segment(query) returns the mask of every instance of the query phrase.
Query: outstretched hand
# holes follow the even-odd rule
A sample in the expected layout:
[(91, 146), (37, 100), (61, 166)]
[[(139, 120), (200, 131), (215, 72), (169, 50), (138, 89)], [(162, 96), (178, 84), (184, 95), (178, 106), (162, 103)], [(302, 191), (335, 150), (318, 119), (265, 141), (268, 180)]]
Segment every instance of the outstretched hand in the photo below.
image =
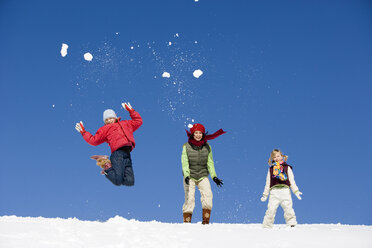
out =
[(216, 177), (214, 177), (213, 180), (216, 184), (218, 187), (222, 187), (223, 183), (223, 180), (220, 179)]
[(76, 123), (75, 129), (82, 134), (86, 132), (82, 121), (78, 122), (80, 123)]
[(298, 199), (301, 200), (302, 200), (302, 196), (301, 198), (302, 192), (298, 191), (295, 193), (295, 194)]
[(263, 195), (260, 200), (263, 202), (265, 202), (267, 200), (267, 196)]
[(134, 111), (134, 110), (130, 103), (129, 102), (127, 103), (122, 103), (122, 107), (128, 111), (130, 113)]

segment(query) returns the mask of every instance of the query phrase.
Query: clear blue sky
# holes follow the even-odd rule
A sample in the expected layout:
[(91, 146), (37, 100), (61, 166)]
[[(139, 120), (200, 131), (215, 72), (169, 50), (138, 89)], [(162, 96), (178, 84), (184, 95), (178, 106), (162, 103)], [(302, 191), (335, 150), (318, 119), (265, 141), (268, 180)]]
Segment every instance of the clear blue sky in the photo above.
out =
[[(267, 204), (259, 201), (264, 187), (269, 153), (274, 148), (281, 148), (289, 157), (288, 163), (293, 165), (296, 182), (303, 194), (303, 201), (298, 201), (293, 195), (294, 207), (299, 223), (327, 223), (372, 224), (371, 162), (372, 148), (371, 86), (372, 75), (372, 4), (368, 1), (225, 1), (221, 0), (143, 1), (17, 1), (1, 0), (0, 5), (0, 36), (1, 130), (0, 149), (2, 157), (0, 180), (0, 215), (59, 217), (73, 217), (90, 220), (104, 220), (115, 215), (147, 221), (181, 222), (184, 196), (180, 160), (182, 145), (187, 140), (184, 129), (191, 119), (204, 124), (210, 133), (222, 127), (228, 133), (210, 142), (213, 148), (217, 175), (225, 181), (222, 189), (212, 183), (214, 202), (211, 222), (254, 223), (262, 221)], [(95, 132), (102, 124), (102, 111), (111, 107), (123, 118), (129, 118), (128, 113), (120, 108), (123, 101), (129, 101), (144, 119), (144, 124), (135, 134), (137, 145), (132, 154), (136, 185), (131, 188), (114, 186), (99, 173), (99, 169), (89, 157), (95, 154), (110, 154), (107, 144), (96, 147), (89, 146), (74, 128), (76, 122), (83, 121), (88, 131)], [(201, 204), (197, 193), (194, 221), (201, 221)], [(69, 45), (68, 54), (65, 58), (59, 53), (63, 42)], [(193, 78), (192, 71), (200, 68), (204, 73), (199, 79)], [(91, 62), (85, 61), (82, 55), (89, 51), (94, 57)], [(278, 210), (276, 223), (283, 223), (282, 210)], [(164, 70), (171, 74), (170, 78), (161, 77)]]

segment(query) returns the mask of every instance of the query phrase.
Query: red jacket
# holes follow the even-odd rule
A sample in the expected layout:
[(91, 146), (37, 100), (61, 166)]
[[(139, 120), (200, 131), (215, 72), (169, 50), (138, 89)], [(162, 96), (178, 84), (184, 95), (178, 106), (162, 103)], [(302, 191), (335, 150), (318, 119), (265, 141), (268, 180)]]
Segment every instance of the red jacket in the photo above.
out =
[(143, 122), (141, 116), (135, 111), (130, 113), (131, 120), (125, 120), (121, 121), (119, 117), (118, 122), (110, 124), (105, 125), (98, 130), (94, 136), (90, 133), (86, 131), (82, 134), (85, 141), (91, 145), (96, 146), (106, 142), (108, 143), (111, 149), (111, 152), (113, 152), (119, 148), (125, 146), (132, 146), (132, 151), (135, 146), (135, 141), (133, 136), (133, 132), (137, 130), (141, 126)]

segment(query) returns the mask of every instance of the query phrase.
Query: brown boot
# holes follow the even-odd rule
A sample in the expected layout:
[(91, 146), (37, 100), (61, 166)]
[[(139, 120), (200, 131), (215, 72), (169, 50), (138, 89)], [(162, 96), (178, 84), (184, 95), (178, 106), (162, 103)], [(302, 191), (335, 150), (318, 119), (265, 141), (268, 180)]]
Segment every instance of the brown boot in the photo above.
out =
[(209, 209), (203, 209), (202, 224), (209, 224), (210, 217), (211, 213), (211, 210)]
[(192, 213), (183, 213), (183, 222), (186, 223), (191, 223)]

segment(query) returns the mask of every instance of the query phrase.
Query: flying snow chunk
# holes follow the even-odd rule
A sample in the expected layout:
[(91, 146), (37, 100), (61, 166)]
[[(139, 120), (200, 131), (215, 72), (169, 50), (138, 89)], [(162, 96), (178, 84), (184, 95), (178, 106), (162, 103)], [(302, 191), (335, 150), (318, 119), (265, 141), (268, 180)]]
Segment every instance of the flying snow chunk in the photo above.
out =
[(197, 71), (196, 69), (193, 73), (193, 75), (195, 78), (199, 78), (203, 73), (203, 70), (202, 72), (199, 68)]
[(195, 0), (195, 2), (198, 2), (200, 0)]
[(190, 129), (194, 126), (192, 124), (188, 124), (188, 128)]
[(68, 45), (63, 43), (62, 42), (62, 47), (60, 52), (62, 57), (65, 57), (67, 54)]
[(91, 53), (87, 52), (89, 53), (85, 53), (84, 55), (84, 59), (87, 61), (92, 61), (93, 57)]
[(172, 44), (172, 42), (169, 42), (168, 45), (171, 46)]
[(165, 71), (162, 75), (162, 77), (166, 78), (170, 78), (170, 73), (166, 72)]

